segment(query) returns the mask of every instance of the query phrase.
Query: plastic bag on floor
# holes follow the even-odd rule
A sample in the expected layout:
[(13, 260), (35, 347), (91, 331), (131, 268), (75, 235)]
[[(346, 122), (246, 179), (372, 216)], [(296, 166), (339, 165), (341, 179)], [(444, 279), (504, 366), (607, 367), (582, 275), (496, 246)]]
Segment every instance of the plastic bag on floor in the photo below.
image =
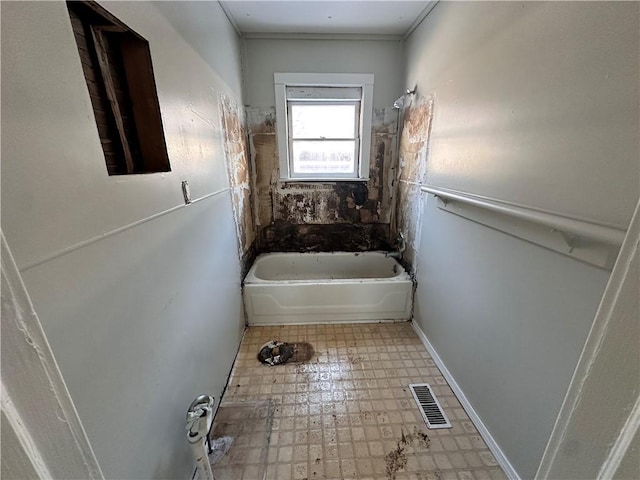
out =
[(211, 453), (209, 455), (210, 464), (214, 465), (219, 462), (222, 458), (229, 450), (234, 440), (232, 436), (225, 436), (218, 438), (210, 440)]

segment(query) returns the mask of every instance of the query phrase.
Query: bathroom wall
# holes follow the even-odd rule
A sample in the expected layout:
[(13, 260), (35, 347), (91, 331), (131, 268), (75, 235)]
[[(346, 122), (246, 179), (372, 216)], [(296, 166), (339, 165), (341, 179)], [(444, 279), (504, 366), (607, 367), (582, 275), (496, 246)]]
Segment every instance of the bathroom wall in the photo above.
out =
[[(242, 77), (241, 65), (238, 61), (241, 55), (241, 42), (236, 39), (231, 43), (227, 42), (232, 29), (225, 15), (220, 16), (220, 6), (215, 2), (191, 1), (159, 1), (153, 5), (168, 19), (176, 30), (217, 74), (233, 93), (233, 97), (226, 94), (220, 95), (221, 123), (224, 135), (223, 142), (230, 185), (232, 193), (232, 203), (235, 222), (242, 276), (246, 273), (256, 254), (256, 249), (252, 194), (250, 182), (251, 174), (247, 140), (246, 122), (242, 104), (235, 100), (241, 97)], [(216, 48), (222, 44), (226, 48)]]
[(395, 40), (333, 39), (275, 38), (245, 38), (244, 43), (244, 65), (243, 76), (245, 91), (245, 103), (252, 107), (267, 109), (275, 105), (274, 81), (273, 72), (292, 73), (372, 73), (375, 77), (374, 96), (373, 100), (374, 108), (391, 107), (395, 99), (406, 90), (399, 73), (403, 67), (403, 47), (402, 42)]
[[(640, 351), (637, 346), (640, 335), (640, 257), (638, 252), (640, 245), (640, 200), (637, 206), (599, 307), (537, 474), (539, 479), (553, 479), (557, 478), (576, 479), (592, 478), (635, 479), (640, 477)], [(599, 415), (593, 415), (604, 404), (608, 405)]]
[[(398, 111), (392, 107), (393, 102), (403, 91), (398, 73), (402, 59), (400, 42), (388, 40), (337, 40), (267, 39), (245, 39), (245, 64), (244, 77), (252, 166), (255, 170), (254, 185), (255, 202), (254, 207), (259, 251), (331, 251), (390, 250), (390, 224), (392, 220), (394, 183), (397, 166), (397, 131)], [(277, 147), (273, 76), (274, 72), (371, 73), (375, 74), (374, 97), (374, 110), (370, 164), (370, 179), (366, 182), (279, 182), (279, 164)]]
[[(639, 3), (504, 2), (440, 2), (407, 41), (405, 84), (418, 84), (419, 102), (433, 102), (430, 133), (423, 127), (428, 144), (423, 183), (625, 228), (639, 195), (640, 122), (638, 118), (640, 21)], [(516, 472), (524, 479), (534, 476), (610, 273), (438, 209), (433, 195), (421, 194), (423, 212), (415, 229), (420, 231), (416, 255), (417, 285), (415, 320)]]
[[(209, 33), (202, 22), (193, 24), (192, 38), (184, 39), (170, 23), (171, 8), (144, 2), (101, 2), (107, 9), (149, 41), (172, 172), (144, 175), (108, 176), (65, 2), (2, 2), (2, 228), (106, 478), (190, 478), (194, 468), (184, 431), (185, 412), (194, 396), (205, 392), (219, 397), (225, 384), (244, 328), (240, 291), (240, 267), (228, 174), (226, 170), (219, 98), (224, 94), (241, 106), (239, 39), (216, 2), (201, 6), (183, 3), (176, 25), (205, 9), (214, 28)], [(193, 203), (185, 207), (180, 187), (183, 180), (189, 181)]]

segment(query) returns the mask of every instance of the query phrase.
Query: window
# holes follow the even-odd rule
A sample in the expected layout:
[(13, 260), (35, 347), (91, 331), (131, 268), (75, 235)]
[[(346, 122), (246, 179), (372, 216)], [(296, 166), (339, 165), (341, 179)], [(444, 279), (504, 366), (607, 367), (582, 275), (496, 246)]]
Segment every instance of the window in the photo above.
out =
[(368, 178), (371, 129), (373, 74), (289, 74), (275, 73), (275, 82), (277, 123), (280, 164), (280, 178), (284, 180), (364, 180)]
[(107, 169), (109, 175), (148, 173), (170, 171), (148, 42), (94, 2), (72, 2), (67, 3), (72, 26), (93, 108)]

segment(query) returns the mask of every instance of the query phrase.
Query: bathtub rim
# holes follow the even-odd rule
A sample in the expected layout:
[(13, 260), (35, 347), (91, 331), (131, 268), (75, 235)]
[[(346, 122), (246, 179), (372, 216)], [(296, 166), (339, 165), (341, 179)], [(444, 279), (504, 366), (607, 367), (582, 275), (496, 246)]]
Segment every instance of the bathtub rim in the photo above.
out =
[[(243, 280), (242, 285), (262, 285), (267, 284), (274, 285), (326, 283), (339, 284), (368, 283), (377, 283), (387, 281), (391, 282), (404, 281), (413, 281), (412, 277), (403, 265), (395, 258), (386, 256), (387, 251), (375, 251), (355, 252), (333, 251), (331, 252), (269, 252), (258, 255), (255, 259), (248, 271)], [(340, 278), (293, 279), (271, 280), (259, 278), (255, 274), (258, 263), (268, 257), (291, 256), (330, 256), (334, 255), (365, 256), (380, 256), (390, 259), (398, 266), (400, 271), (394, 276), (388, 277), (362, 277)]]

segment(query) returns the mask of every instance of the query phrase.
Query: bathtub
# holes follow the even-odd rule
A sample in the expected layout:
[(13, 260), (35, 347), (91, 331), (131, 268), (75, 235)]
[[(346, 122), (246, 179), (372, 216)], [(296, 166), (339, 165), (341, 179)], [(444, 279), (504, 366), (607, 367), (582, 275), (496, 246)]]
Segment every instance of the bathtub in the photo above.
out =
[(381, 252), (350, 253), (346, 252), (326, 253), (274, 253), (259, 255), (244, 280), (243, 297), (249, 325), (379, 321), (408, 320), (411, 314), (413, 285), (410, 276), (394, 258), (388, 258)]

